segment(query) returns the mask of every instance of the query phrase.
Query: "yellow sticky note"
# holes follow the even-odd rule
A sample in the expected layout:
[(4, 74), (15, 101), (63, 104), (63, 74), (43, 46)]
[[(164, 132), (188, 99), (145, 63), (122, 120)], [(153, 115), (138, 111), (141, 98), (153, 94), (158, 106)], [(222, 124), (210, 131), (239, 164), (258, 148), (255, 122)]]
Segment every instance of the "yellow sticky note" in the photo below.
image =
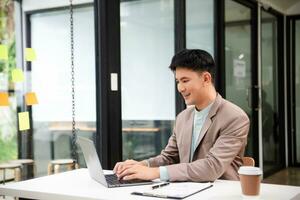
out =
[(12, 81), (15, 82), (20, 82), (24, 81), (24, 75), (22, 70), (20, 69), (14, 69), (12, 72)]
[(19, 130), (21, 131), (30, 129), (29, 116), (29, 112), (22, 112), (18, 113), (19, 126)]
[(9, 104), (8, 93), (2, 92), (0, 92), (0, 106), (9, 106)]
[(26, 61), (32, 61), (36, 60), (36, 54), (34, 50), (35, 49), (30, 48), (26, 48), (25, 51), (25, 55)]
[(0, 60), (8, 60), (8, 49), (6, 45), (0, 45)]
[(26, 105), (31, 105), (38, 104), (38, 101), (35, 93), (33, 92), (29, 92), (25, 95), (25, 99)]

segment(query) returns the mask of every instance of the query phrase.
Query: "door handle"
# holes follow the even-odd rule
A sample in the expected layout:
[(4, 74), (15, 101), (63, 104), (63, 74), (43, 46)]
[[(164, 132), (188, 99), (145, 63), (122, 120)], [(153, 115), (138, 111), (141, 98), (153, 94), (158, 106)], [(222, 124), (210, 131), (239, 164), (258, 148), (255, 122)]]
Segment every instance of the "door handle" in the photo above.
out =
[(257, 86), (259, 85), (254, 85), (254, 87), (258, 95), (258, 100), (257, 104), (254, 109), (256, 111), (258, 111), (261, 107), (261, 96), (259, 95), (260, 93), (261, 87)]
[(251, 92), (251, 86), (249, 86), (246, 90), (246, 98), (248, 105), (248, 106), (251, 110), (252, 106), (252, 104), (251, 106), (252, 102), (251, 97), (252, 97)]
[[(247, 97), (248, 106), (251, 110), (252, 106), (252, 87), (250, 86), (249, 86), (246, 91), (247, 94), (245, 95), (247, 96), (246, 99)], [(258, 102), (256, 106), (254, 106), (254, 110), (257, 111), (261, 108), (261, 99), (262, 98), (258, 97)], [(260, 87), (258, 85), (254, 85), (253, 88), (254, 88), (258, 95), (258, 92), (260, 92)]]

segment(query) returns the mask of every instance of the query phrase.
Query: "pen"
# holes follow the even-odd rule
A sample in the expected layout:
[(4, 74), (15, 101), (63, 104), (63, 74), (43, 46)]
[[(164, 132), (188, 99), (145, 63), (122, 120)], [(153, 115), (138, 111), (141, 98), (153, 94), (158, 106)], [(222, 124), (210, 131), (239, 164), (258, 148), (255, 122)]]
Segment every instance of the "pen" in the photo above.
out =
[(155, 189), (166, 186), (170, 184), (169, 182), (166, 182), (164, 183), (152, 186), (152, 189)]

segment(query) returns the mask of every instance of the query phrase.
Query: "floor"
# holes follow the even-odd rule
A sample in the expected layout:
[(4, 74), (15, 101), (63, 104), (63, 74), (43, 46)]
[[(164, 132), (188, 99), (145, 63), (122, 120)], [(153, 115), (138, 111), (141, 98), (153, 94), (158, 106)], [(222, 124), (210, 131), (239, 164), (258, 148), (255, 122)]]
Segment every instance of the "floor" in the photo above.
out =
[(275, 174), (268, 177), (261, 182), (266, 183), (278, 184), (287, 185), (300, 186), (300, 168), (287, 168), (285, 169), (280, 171), (276, 173)]

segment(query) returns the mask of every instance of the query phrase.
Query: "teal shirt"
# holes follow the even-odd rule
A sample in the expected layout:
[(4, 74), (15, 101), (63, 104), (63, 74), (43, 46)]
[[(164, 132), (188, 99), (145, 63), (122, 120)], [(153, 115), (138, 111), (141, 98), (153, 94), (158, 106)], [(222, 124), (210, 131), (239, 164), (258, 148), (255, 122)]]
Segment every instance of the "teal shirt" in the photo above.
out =
[[(195, 151), (197, 142), (200, 135), (201, 130), (206, 119), (209, 113), (211, 107), (213, 103), (212, 103), (207, 106), (207, 107), (200, 111), (196, 111), (198, 110), (195, 107), (194, 112), (193, 131), (191, 145), (190, 158), (190, 162), (191, 162)], [(169, 180), (169, 177), (168, 172), (166, 167), (162, 166), (160, 168), (159, 166), (160, 174), (160, 180), (165, 181)]]

